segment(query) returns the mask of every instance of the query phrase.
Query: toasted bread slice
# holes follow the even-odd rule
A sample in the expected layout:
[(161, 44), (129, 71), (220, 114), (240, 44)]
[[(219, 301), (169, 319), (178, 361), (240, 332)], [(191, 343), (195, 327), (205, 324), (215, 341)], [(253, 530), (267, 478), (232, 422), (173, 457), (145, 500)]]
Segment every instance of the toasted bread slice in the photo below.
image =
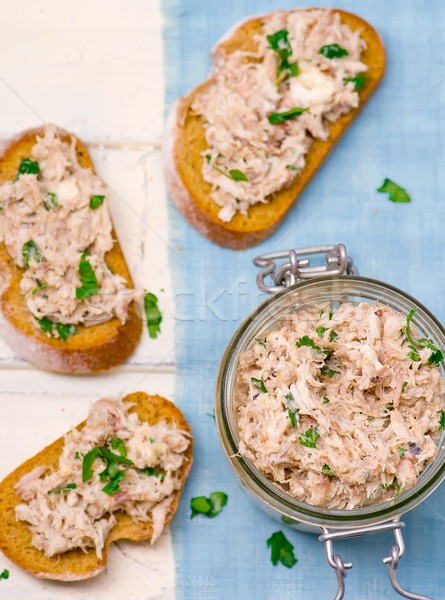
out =
[[(360, 58), (368, 67), (367, 80), (359, 92), (359, 106), (340, 116), (338, 120), (330, 124), (329, 136), (326, 141), (315, 140), (306, 156), (306, 164), (289, 188), (281, 190), (269, 197), (267, 203), (258, 203), (250, 207), (247, 216), (237, 213), (230, 222), (223, 222), (218, 216), (221, 207), (210, 199), (211, 187), (202, 177), (202, 153), (208, 148), (202, 123), (202, 118), (190, 109), (196, 95), (213, 81), (209, 80), (196, 88), (186, 98), (180, 98), (172, 107), (167, 121), (164, 154), (165, 175), (168, 191), (174, 203), (186, 218), (201, 234), (217, 244), (234, 250), (245, 249), (260, 243), (273, 233), (333, 148), (378, 86), (384, 74), (386, 61), (384, 46), (378, 34), (370, 24), (353, 14), (338, 9), (342, 23), (347, 24), (353, 31), (359, 29), (367, 47)], [(223, 38), (211, 54), (221, 57), (238, 50), (255, 51), (254, 35), (261, 31), (264, 17), (260, 16), (246, 21)]]
[[(15, 352), (21, 357), (38, 367), (46, 370), (63, 373), (87, 373), (107, 370), (122, 363), (134, 352), (142, 333), (142, 319), (137, 315), (134, 303), (131, 304), (126, 322), (122, 324), (119, 319), (113, 318), (103, 323), (87, 327), (82, 325), (77, 326), (78, 333), (71, 336), (64, 342), (60, 339), (49, 337), (36, 326), (33, 316), (26, 306), (25, 298), (20, 291), (20, 282), (23, 270), (14, 264), (4, 245), (0, 242), (0, 333)], [(42, 136), (44, 132), (43, 128), (27, 131), (11, 141), (0, 157), (0, 184), (14, 179), (22, 159), (29, 156), (37, 136)], [(114, 246), (106, 255), (106, 260), (113, 272), (122, 276), (130, 289), (134, 287), (123, 253), (113, 229)], [(81, 141), (76, 138), (76, 150), (81, 167), (94, 169), (90, 155)], [(66, 132), (58, 129), (58, 134), (63, 141), (69, 142), (72, 136)]]
[[(32, 544), (30, 530), (25, 522), (16, 520), (15, 507), (22, 501), (15, 491), (15, 486), (23, 476), (38, 466), (56, 466), (64, 446), (64, 440), (63, 436), (17, 468), (0, 483), (0, 550), (13, 562), (30, 573), (40, 578), (65, 581), (73, 581), (91, 578), (102, 572), (106, 568), (108, 548), (112, 542), (121, 539), (140, 541), (149, 540), (153, 533), (152, 523), (148, 522), (133, 522), (127, 514), (119, 512), (114, 513), (117, 521), (105, 542), (102, 558), (98, 558), (94, 548), (84, 552), (80, 549), (74, 550), (49, 558), (41, 551), (37, 550)], [(159, 396), (149, 396), (141, 391), (125, 396), (124, 401), (135, 404), (130, 410), (136, 412), (140, 420), (153, 424), (163, 421), (191, 434), (191, 429), (180, 410), (171, 402)], [(167, 515), (165, 524), (170, 521), (177, 508), (179, 497), (193, 461), (193, 439), (185, 452), (186, 458), (180, 472), (181, 488), (177, 491), (171, 508)], [(82, 430), (86, 422), (82, 422), (76, 429)]]

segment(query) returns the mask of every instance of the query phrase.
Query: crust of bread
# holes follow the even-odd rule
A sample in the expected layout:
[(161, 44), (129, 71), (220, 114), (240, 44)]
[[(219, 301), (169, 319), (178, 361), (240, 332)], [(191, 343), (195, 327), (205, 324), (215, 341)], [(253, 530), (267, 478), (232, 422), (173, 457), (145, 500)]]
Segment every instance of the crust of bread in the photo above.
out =
[[(210, 199), (211, 185), (202, 179), (202, 154), (207, 148), (201, 117), (192, 111), (191, 106), (197, 93), (213, 81), (207, 81), (196, 88), (185, 98), (180, 98), (172, 107), (167, 121), (164, 148), (164, 172), (169, 195), (185, 218), (204, 236), (221, 246), (235, 250), (244, 249), (260, 243), (273, 233), (329, 154), (381, 82), (385, 71), (386, 57), (384, 45), (376, 30), (368, 23), (356, 15), (342, 10), (335, 10), (340, 14), (341, 20), (353, 30), (360, 29), (367, 46), (360, 59), (368, 66), (367, 79), (359, 93), (360, 101), (358, 107), (341, 116), (336, 122), (330, 124), (329, 135), (327, 141), (315, 140), (306, 156), (306, 164), (291, 186), (272, 195), (267, 203), (258, 203), (250, 207), (247, 216), (237, 213), (230, 222), (223, 222), (217, 217), (221, 207)], [(246, 21), (237, 27), (229, 37), (224, 36), (212, 52), (212, 57), (228, 55), (238, 49), (255, 50), (253, 36), (261, 30), (264, 16), (260, 16)]]
[[(130, 306), (128, 318), (123, 325), (116, 317), (103, 323), (91, 326), (77, 326), (78, 333), (70, 337), (64, 342), (59, 339), (49, 337), (37, 327), (20, 291), (20, 282), (23, 270), (14, 264), (4, 245), (0, 242), (0, 333), (8, 344), (18, 355), (41, 369), (55, 372), (76, 374), (104, 371), (122, 363), (134, 352), (142, 333), (142, 321), (133, 302)], [(6, 147), (0, 157), (0, 184), (13, 179), (23, 158), (28, 157), (37, 135), (43, 136), (43, 128), (26, 131), (11, 141)], [(113, 272), (120, 274), (126, 280), (128, 288), (133, 288), (133, 283), (119, 242), (113, 228), (114, 246), (106, 255), (106, 260)], [(76, 140), (76, 149), (79, 161), (82, 167), (94, 169), (90, 155), (82, 142), (67, 132), (57, 128), (58, 135), (65, 141), (69, 142), (72, 137)]]
[[(25, 522), (15, 520), (15, 508), (21, 501), (15, 490), (15, 486), (23, 476), (38, 466), (56, 466), (64, 445), (64, 438), (61, 437), (36, 455), (18, 467), (0, 483), (0, 549), (11, 561), (38, 578), (65, 581), (74, 581), (88, 579), (101, 573), (106, 568), (108, 549), (112, 541), (123, 539), (138, 541), (146, 541), (152, 537), (153, 531), (151, 522), (134, 522), (127, 514), (120, 512), (114, 513), (117, 521), (105, 542), (102, 559), (98, 558), (94, 548), (85, 552), (78, 550), (72, 550), (51, 558), (46, 557), (44, 553), (33, 546), (31, 540), (31, 533)], [(149, 396), (141, 391), (125, 396), (124, 401), (134, 404), (130, 411), (136, 412), (140, 420), (153, 424), (163, 421), (191, 434), (191, 430), (181, 411), (171, 402), (159, 396)], [(165, 525), (170, 521), (176, 510), (181, 492), (193, 462), (193, 438), (185, 453), (186, 459), (180, 471), (181, 488), (176, 492), (171, 508), (166, 517)], [(85, 421), (76, 427), (81, 430), (85, 426)]]

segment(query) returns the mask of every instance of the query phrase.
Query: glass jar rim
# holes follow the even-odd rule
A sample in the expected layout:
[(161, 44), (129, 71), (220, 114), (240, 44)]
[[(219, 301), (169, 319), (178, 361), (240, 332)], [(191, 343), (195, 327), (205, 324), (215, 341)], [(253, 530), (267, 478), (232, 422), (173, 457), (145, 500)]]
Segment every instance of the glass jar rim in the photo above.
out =
[(443, 434), (435, 458), (422, 472), (414, 486), (401, 493), (399, 497), (386, 501), (351, 510), (335, 510), (323, 508), (299, 501), (288, 494), (264, 475), (247, 459), (240, 455), (228, 411), (231, 377), (236, 364), (239, 347), (250, 327), (254, 324), (259, 328), (267, 315), (267, 311), (276, 307), (285, 299), (302, 291), (308, 291), (318, 286), (335, 282), (342, 287), (358, 286), (356, 290), (379, 289), (396, 301), (400, 300), (417, 309), (417, 318), (419, 314), (427, 323), (433, 325), (440, 340), (441, 346), (445, 348), (445, 329), (431, 312), (416, 299), (400, 289), (381, 281), (356, 275), (318, 277), (301, 281), (267, 298), (247, 316), (233, 335), (223, 355), (218, 372), (215, 393), (215, 414), (218, 431), (223, 448), (242, 485), (246, 487), (264, 503), (277, 510), (284, 516), (310, 525), (327, 526), (340, 528), (355, 527), (356, 525), (375, 524), (397, 517), (418, 505), (438, 487), (445, 477), (445, 447)]

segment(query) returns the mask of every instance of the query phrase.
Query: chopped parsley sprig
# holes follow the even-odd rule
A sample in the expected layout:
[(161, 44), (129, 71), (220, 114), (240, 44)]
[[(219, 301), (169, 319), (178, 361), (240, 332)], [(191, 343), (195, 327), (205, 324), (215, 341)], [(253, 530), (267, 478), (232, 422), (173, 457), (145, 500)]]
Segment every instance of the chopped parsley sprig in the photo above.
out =
[(297, 61), (290, 63), (288, 59), (292, 54), (292, 48), (288, 38), (289, 33), (286, 29), (282, 29), (271, 35), (267, 35), (267, 40), (270, 44), (269, 48), (275, 51), (280, 59), (281, 59), (277, 67), (277, 71), (276, 76), (278, 87), (280, 86), (281, 82), (291, 77), (296, 77), (299, 73), (299, 69)]
[[(406, 324), (403, 328), (402, 331), (410, 343), (409, 347), (411, 348), (412, 352), (408, 353), (409, 357), (416, 362), (420, 362), (420, 358), (416, 350), (416, 347), (425, 347), (431, 349), (432, 352), (428, 359), (428, 364), (435, 364), (438, 368), (444, 359), (443, 352), (434, 345), (431, 341), (426, 338), (415, 340), (410, 333), (410, 323), (417, 309), (412, 309), (407, 316)], [(402, 387), (402, 394), (404, 390)]]
[(54, 490), (48, 490), (47, 494), (64, 494), (69, 492), (77, 488), (77, 485), (74, 483), (68, 483), (66, 486), (52, 489)]
[(261, 392), (266, 393), (267, 393), (267, 389), (266, 388), (263, 380), (258, 379), (254, 377), (251, 377), (251, 381)]
[(320, 48), (319, 53), (329, 59), (337, 58), (341, 58), (348, 55), (348, 51), (344, 48), (340, 47), (338, 43), (332, 43), (334, 44), (325, 45)]
[(279, 112), (273, 112), (268, 115), (268, 119), (271, 124), (274, 125), (278, 124), (283, 123), (296, 117), (301, 116), (304, 112), (309, 110), (309, 107), (303, 108), (296, 107), (287, 111), (278, 113)]
[(14, 182), (18, 180), (21, 174), (34, 174), (38, 176), (40, 173), (40, 167), (38, 161), (33, 161), (29, 158), (24, 158), (21, 162), (15, 178), (14, 177)]
[(31, 239), (23, 245), (22, 251), (22, 255), (24, 263), (26, 269), (30, 269), (30, 262), (33, 258), (33, 260), (38, 263), (45, 262), (45, 259), (35, 242)]
[(377, 189), (378, 192), (385, 193), (389, 193), (389, 200), (398, 203), (405, 203), (410, 202), (411, 199), (406, 190), (391, 180), (386, 177), (381, 187)]
[(147, 326), (150, 338), (156, 339), (159, 332), (161, 332), (160, 328), (160, 324), (163, 319), (162, 314), (158, 306), (158, 299), (153, 293), (147, 292), (144, 297), (144, 307), (146, 318)]
[(245, 174), (241, 171), (237, 169), (231, 169), (228, 174), (219, 168), (215, 166), (213, 168), (223, 175), (235, 181), (236, 182), (240, 181), (244, 181), (248, 182), (249, 180)]
[(207, 517), (212, 518), (219, 514), (227, 503), (228, 495), (220, 491), (212, 492), (209, 498), (204, 496), (192, 498), (190, 506), (192, 511), (191, 518), (192, 519), (198, 514), (205, 514)]
[(298, 562), (294, 555), (294, 546), (291, 544), (282, 531), (278, 531), (273, 533), (267, 541), (267, 546), (271, 548), (271, 562), (275, 567), (280, 562), (284, 567), (290, 568)]
[(311, 448), (316, 448), (316, 441), (319, 437), (318, 428), (314, 427), (304, 433), (300, 433), (299, 440), (301, 445)]
[(87, 257), (91, 254), (86, 250), (82, 255), (79, 264), (79, 269), (78, 269), (81, 286), (76, 289), (76, 298), (79, 300), (85, 300), (98, 293), (98, 282), (93, 268)]

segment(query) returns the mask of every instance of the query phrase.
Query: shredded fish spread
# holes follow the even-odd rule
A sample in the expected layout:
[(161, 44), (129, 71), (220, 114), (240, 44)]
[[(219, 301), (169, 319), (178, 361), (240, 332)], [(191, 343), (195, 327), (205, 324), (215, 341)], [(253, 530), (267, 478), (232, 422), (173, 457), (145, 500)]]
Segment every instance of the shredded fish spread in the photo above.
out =
[(444, 421), (444, 385), (439, 365), (444, 355), (433, 346), (413, 345), (408, 337), (418, 343), (417, 332), (404, 315), (382, 305), (343, 303), (336, 311), (327, 306), (304, 310), (289, 316), (279, 329), (269, 332), (264, 339), (258, 339), (247, 353), (241, 355), (236, 404), (240, 454), (251, 460), (256, 467), (285, 491), (300, 501), (332, 509), (352, 509), (391, 499), (415, 484), (418, 477), (436, 455)]
[[(123, 322), (127, 319), (129, 305), (138, 293), (128, 288), (124, 278), (111, 272), (104, 255), (113, 248), (112, 224), (107, 203), (105, 184), (88, 168), (84, 168), (79, 162), (74, 137), (69, 144), (61, 139), (54, 127), (47, 126), (43, 136), (37, 136), (28, 158), (23, 161), (16, 178), (0, 186), (0, 240), (16, 265), (25, 269), (20, 282), (20, 291), (25, 297), (27, 307), (45, 332), (61, 338), (73, 332), (76, 324), (92, 325), (105, 321), (115, 316)], [(73, 326), (65, 330), (61, 325)]]
[[(339, 13), (331, 10), (306, 10), (294, 12), (277, 11), (265, 18), (261, 32), (254, 36), (256, 51), (238, 50), (227, 55), (217, 56), (211, 74), (211, 83), (196, 95), (191, 108), (202, 117), (208, 147), (203, 154), (202, 172), (204, 180), (212, 185), (211, 199), (221, 207), (219, 218), (227, 223), (238, 212), (246, 215), (249, 207), (259, 202), (265, 203), (273, 193), (290, 186), (305, 164), (305, 158), (314, 139), (326, 140), (329, 132), (329, 123), (359, 104), (358, 88), (363, 81), (353, 79), (367, 70), (367, 66), (360, 61), (361, 52), (367, 46), (360, 36), (360, 30), (352, 31), (349, 26), (341, 23)], [(287, 116), (282, 114), (295, 109), (304, 109)]]
[[(151, 521), (153, 529), (151, 543), (155, 542), (162, 533), (166, 517), (176, 493), (181, 487), (180, 470), (186, 459), (184, 454), (190, 443), (190, 434), (162, 422), (152, 425), (140, 421), (135, 412), (129, 412), (131, 404), (121, 401), (101, 399), (92, 406), (85, 427), (80, 431), (74, 429), (65, 436), (64, 446), (57, 468), (50, 470), (45, 466), (37, 467), (23, 477), (17, 485), (17, 492), (25, 502), (16, 506), (16, 519), (28, 522), (32, 535), (32, 544), (49, 557), (77, 548), (83, 549), (95, 548), (97, 556), (101, 557), (106, 537), (116, 523), (115, 511), (123, 511), (135, 521)], [(85, 456), (96, 447), (105, 447), (105, 455), (99, 454), (91, 463), (92, 477), (85, 482)], [(127, 461), (122, 463), (107, 459), (109, 451)]]

